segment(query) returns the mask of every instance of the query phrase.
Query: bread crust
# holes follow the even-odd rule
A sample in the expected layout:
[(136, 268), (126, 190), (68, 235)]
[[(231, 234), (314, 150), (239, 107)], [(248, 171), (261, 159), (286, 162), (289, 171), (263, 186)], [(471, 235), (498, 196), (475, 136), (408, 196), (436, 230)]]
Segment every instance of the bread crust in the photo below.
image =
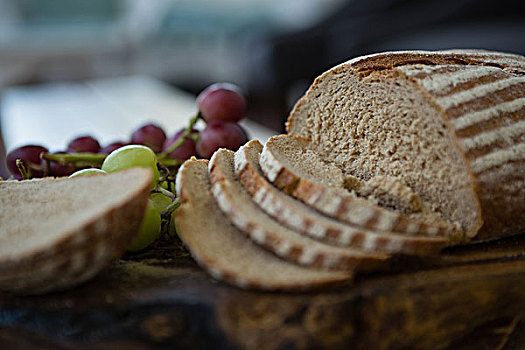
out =
[[(65, 289), (79, 284), (91, 278), (108, 266), (122, 255), (138, 230), (146, 207), (150, 189), (151, 173), (143, 169), (134, 169), (128, 171), (130, 175), (141, 179), (134, 190), (122, 201), (105, 212), (102, 216), (95, 218), (73, 231), (64, 233), (62, 238), (38, 247), (34, 250), (22, 255), (7, 258), (0, 260), (0, 289), (23, 294), (38, 294)], [(71, 181), (69, 180), (46, 180), (41, 181), (58, 181)], [(118, 177), (122, 174), (112, 175)]]
[[(437, 110), (440, 118), (445, 122), (463, 159), (470, 181), (469, 187), (479, 203), (475, 203), (478, 218), (466, 236), (478, 240), (485, 240), (522, 232), (525, 228), (525, 144), (524, 130), (525, 126), (525, 57), (519, 55), (479, 50), (446, 50), (442, 51), (406, 51), (381, 53), (355, 58), (335, 67), (316, 78), (309, 91), (313, 90), (329, 75), (348, 70), (362, 78), (374, 73), (378, 74), (395, 70), (414, 85), (418, 90)], [(302, 121), (296, 112), (299, 106), (314, 98), (307, 92), (294, 107), (286, 124), (287, 131), (293, 134)]]
[(314, 238), (342, 246), (351, 246), (370, 252), (380, 252), (396, 254), (401, 253), (405, 254), (426, 255), (436, 254), (449, 243), (448, 239), (441, 237), (416, 237), (403, 234), (387, 233), (382, 233), (355, 227), (329, 218), (321, 215), (296, 200), (298, 205), (303, 207), (288, 205), (281, 195), (286, 195), (280, 192), (264, 178), (250, 158), (253, 154), (258, 158), (263, 147), (257, 140), (252, 140), (240, 148), (235, 155), (235, 173), (244, 187), (252, 196), (252, 198), (262, 209), (285, 225)]

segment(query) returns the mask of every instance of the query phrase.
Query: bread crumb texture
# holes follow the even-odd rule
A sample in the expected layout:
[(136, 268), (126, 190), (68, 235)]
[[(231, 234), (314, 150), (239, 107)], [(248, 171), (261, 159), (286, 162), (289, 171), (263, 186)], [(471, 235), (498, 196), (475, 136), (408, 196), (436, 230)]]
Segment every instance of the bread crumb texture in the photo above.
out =
[[(376, 177), (397, 178), (405, 190), (413, 191), (412, 202), (394, 204), (402, 211), (418, 209), (416, 195), (421, 199), (423, 213), (427, 203), (430, 211), (441, 213), (447, 220), (459, 222), (468, 235), (476, 235), (482, 221), (481, 208), (485, 224), (480, 233), (481, 239), (521, 232), (524, 228), (525, 166), (525, 58), (517, 55), (471, 50), (450, 50), (438, 52), (399, 52), (379, 54), (358, 58), (342, 64), (320, 76), (296, 105), (287, 122), (287, 129), (291, 134), (311, 138), (314, 148), (325, 162), (331, 162), (347, 176), (352, 176), (365, 183)], [(383, 188), (369, 184), (366, 191), (375, 197)], [(392, 199), (378, 199), (379, 204), (392, 205)]]

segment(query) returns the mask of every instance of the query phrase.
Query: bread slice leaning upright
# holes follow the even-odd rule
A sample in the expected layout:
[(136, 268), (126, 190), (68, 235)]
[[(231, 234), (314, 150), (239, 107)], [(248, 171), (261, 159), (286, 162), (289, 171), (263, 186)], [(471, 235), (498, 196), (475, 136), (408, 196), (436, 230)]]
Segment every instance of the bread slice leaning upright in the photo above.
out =
[(152, 174), (149, 170), (137, 168), (109, 175), (56, 179), (39, 179), (24, 181), (0, 181), (0, 282), (0, 290), (12, 291), (27, 294), (34, 294), (59, 290), (74, 286), (94, 276), (122, 255), (138, 230), (147, 204)]
[(252, 140), (241, 147), (235, 154), (235, 172), (239, 180), (262, 210), (283, 224), (297, 231), (314, 238), (344, 247), (355, 247), (368, 252), (378, 252), (398, 254), (416, 254), (421, 255), (436, 254), (450, 242), (446, 237), (419, 237), (407, 235), (374, 231), (347, 224), (324, 215), (275, 187), (265, 178), (259, 163), (260, 155), (263, 148), (262, 144), (256, 140)]
[(452, 222), (459, 222), (465, 234), (465, 239), (489, 239), (524, 232), (525, 225), (525, 57), (506, 53), (467, 50), (387, 52), (356, 58), (335, 67), (319, 76), (293, 109), (287, 122), (287, 133), (311, 140), (312, 147), (322, 160), (339, 168), (346, 175), (365, 182), (377, 176), (399, 177), (423, 200), (433, 205), (433, 209)]
[(182, 240), (197, 262), (215, 278), (232, 284), (242, 288), (251, 288), (267, 290), (299, 290), (325, 287), (351, 280), (353, 274), (348, 271), (330, 271), (307, 268), (281, 259), (255, 244), (235, 227), (225, 216), (218, 206), (212, 193), (211, 184), (208, 174), (208, 160), (202, 160), (190, 159), (184, 163), (178, 171), (176, 183), (181, 205), (175, 213), (177, 229)]
[(311, 142), (307, 139), (289, 135), (278, 135), (270, 138), (263, 148), (260, 160), (261, 168), (267, 177), (273, 184), (287, 193), (303, 201), (324, 214), (347, 223), (366, 229), (375, 230), (386, 233), (399, 233), (409, 235), (427, 237), (444, 237), (451, 242), (459, 242), (461, 233), (456, 224), (447, 222), (421, 204), (420, 198), (409, 188), (397, 181), (398, 191), (393, 191), (393, 186), (388, 183), (386, 194), (390, 202), (399, 203), (407, 202), (409, 208), (413, 197), (418, 205), (418, 212), (410, 212), (410, 216), (401, 211), (379, 205), (374, 201), (360, 197), (347, 189), (347, 182), (351, 182), (354, 188), (370, 186), (355, 178), (348, 181), (341, 170), (332, 164), (324, 162), (316, 151), (311, 149)]

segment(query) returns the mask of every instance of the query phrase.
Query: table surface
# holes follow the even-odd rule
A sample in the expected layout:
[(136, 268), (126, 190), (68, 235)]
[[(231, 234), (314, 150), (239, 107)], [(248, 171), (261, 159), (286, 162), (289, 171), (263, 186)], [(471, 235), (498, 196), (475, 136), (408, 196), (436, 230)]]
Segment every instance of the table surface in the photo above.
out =
[(525, 234), (491, 243), (476, 244), (448, 249), (438, 256), (417, 258), (411, 257), (396, 257), (384, 270), (365, 275), (358, 275), (354, 283), (334, 289), (304, 293), (273, 293), (241, 290), (216, 281), (199, 268), (177, 241), (160, 242), (156, 247), (140, 255), (126, 256), (92, 280), (72, 290), (40, 296), (19, 296), (0, 293), (0, 343), (6, 348), (42, 349), (110, 349), (115, 348), (138, 349), (178, 348), (191, 349), (349, 349), (525, 349), (525, 253)]

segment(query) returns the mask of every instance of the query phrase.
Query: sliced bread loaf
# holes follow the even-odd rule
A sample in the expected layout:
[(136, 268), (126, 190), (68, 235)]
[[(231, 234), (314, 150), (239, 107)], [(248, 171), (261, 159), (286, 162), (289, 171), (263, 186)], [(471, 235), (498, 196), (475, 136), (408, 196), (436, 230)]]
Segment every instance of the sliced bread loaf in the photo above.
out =
[(312, 141), (312, 149), (325, 161), (341, 169), (345, 176), (353, 176), (360, 180), (368, 180), (376, 175), (402, 177), (407, 185), (425, 201), (432, 204), (447, 220), (459, 222), (468, 238), (486, 239), (524, 232), (525, 225), (525, 57), (497, 52), (466, 50), (449, 50), (436, 52), (418, 51), (382, 53), (356, 58), (337, 66), (318, 77), (304, 96), (298, 101), (288, 119), (287, 129), (290, 134), (305, 137)]
[(263, 148), (262, 144), (256, 140), (252, 140), (240, 148), (235, 154), (235, 172), (239, 180), (247, 191), (251, 194), (253, 200), (268, 214), (286, 226), (292, 229), (318, 239), (342, 246), (352, 246), (368, 252), (400, 253), (409, 254), (436, 254), (449, 242), (445, 237), (417, 237), (391, 233), (382, 233), (352, 226), (323, 215), (296, 199), (286, 194), (275, 187), (265, 178), (259, 164), (260, 155)]
[(345, 248), (327, 244), (313, 239), (285, 227), (261, 210), (234, 175), (234, 154), (231, 150), (221, 149), (214, 153), (209, 164), (210, 178), (212, 182), (212, 191), (220, 208), (229, 217), (233, 224), (246, 234), (255, 242), (283, 258), (302, 265), (328, 269), (365, 269), (376, 268), (387, 259), (388, 255), (376, 253), (366, 253), (357, 249)]
[(346, 271), (326, 271), (307, 268), (282, 260), (255, 244), (235, 227), (224, 215), (218, 206), (211, 192), (211, 185), (208, 173), (208, 161), (191, 159), (184, 163), (178, 172), (176, 184), (181, 203), (175, 214), (177, 229), (183, 241), (197, 262), (215, 278), (226, 281), (241, 288), (253, 288), (267, 290), (298, 290), (309, 289), (332, 285), (351, 280), (353, 273)]
[(358, 197), (345, 188), (345, 179), (340, 169), (322, 160), (317, 153), (309, 148), (311, 144), (308, 139), (287, 135), (278, 135), (269, 139), (263, 149), (260, 159), (260, 165), (266, 176), (274, 185), (325, 214), (358, 227), (384, 232), (396, 232), (410, 235), (439, 236), (448, 238), (452, 243), (461, 239), (461, 233), (458, 229), (458, 225), (449, 223), (430, 213), (415, 213), (410, 217), (393, 209), (382, 207), (363, 198)]
[(2, 229), (0, 235), (0, 289), (28, 293), (34, 293), (61, 289), (75, 285), (93, 276), (123, 254), (127, 246), (138, 230), (147, 202), (152, 173), (145, 169), (132, 169), (121, 173), (104, 176), (74, 178), (70, 179), (41, 179), (26, 181), (0, 181), (0, 225)]

